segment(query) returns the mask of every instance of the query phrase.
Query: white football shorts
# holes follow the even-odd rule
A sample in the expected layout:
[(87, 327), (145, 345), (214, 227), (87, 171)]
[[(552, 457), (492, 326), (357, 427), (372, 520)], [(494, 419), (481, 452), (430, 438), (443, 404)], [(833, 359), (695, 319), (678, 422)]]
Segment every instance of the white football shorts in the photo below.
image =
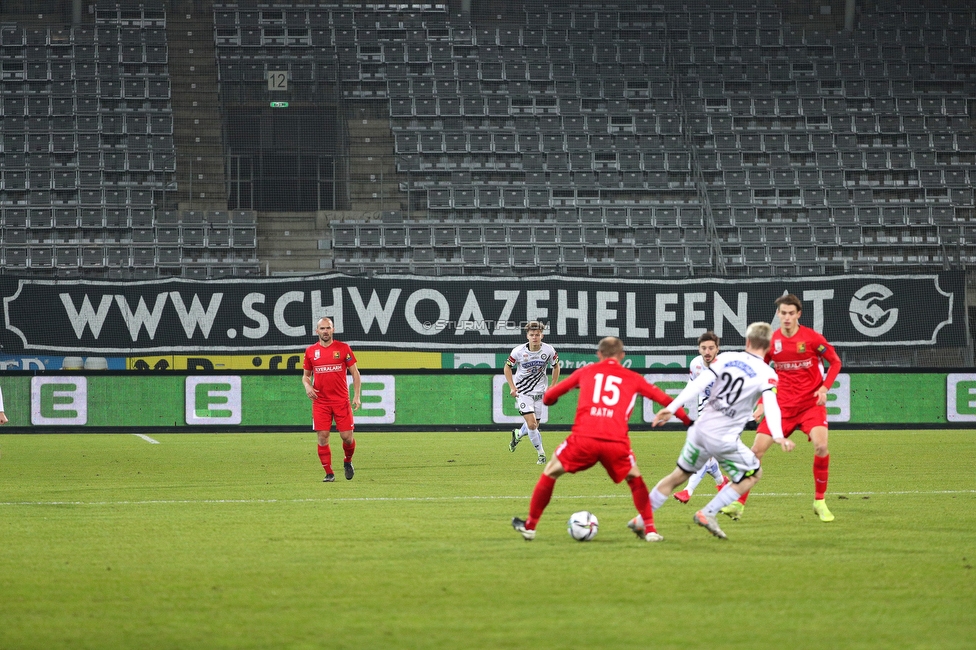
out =
[(533, 412), (537, 420), (541, 421), (543, 416), (543, 410), (544, 406), (542, 401), (543, 393), (535, 393), (531, 394), (520, 394), (516, 396), (517, 409), (522, 416)]
[(688, 429), (686, 440), (676, 464), (685, 472), (694, 473), (706, 465), (713, 456), (720, 467), (733, 483), (739, 483), (742, 479), (755, 473), (760, 468), (760, 461), (750, 449), (743, 444), (739, 436), (734, 437), (727, 435), (719, 437), (698, 431), (697, 423)]

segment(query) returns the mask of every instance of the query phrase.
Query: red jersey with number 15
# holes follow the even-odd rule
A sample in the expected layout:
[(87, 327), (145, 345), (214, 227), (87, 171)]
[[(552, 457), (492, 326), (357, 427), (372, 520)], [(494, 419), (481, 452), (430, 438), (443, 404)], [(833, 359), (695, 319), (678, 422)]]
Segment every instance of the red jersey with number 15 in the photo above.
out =
[(334, 340), (329, 346), (322, 346), (321, 342), (317, 342), (306, 349), (304, 360), (304, 369), (312, 372), (312, 388), (318, 392), (317, 400), (328, 403), (349, 402), (349, 394), (346, 373), (348, 367), (356, 364), (356, 359), (351, 349), (347, 344)]
[[(562, 395), (578, 385), (580, 391), (572, 433), (579, 436), (608, 440), (629, 442), (628, 422), (636, 401), (637, 394), (647, 397), (663, 406), (669, 405), (673, 398), (660, 389), (645, 380), (642, 375), (620, 365), (616, 359), (609, 358), (576, 370), (565, 379), (547, 390), (543, 398), (544, 404), (552, 404)], [(675, 414), (688, 426), (691, 422), (682, 408)]]
[[(831, 387), (841, 369), (841, 361), (835, 350), (820, 333), (808, 327), (800, 325), (797, 332), (791, 337), (785, 336), (779, 328), (772, 335), (770, 348), (765, 357), (766, 362), (773, 361), (778, 378), (777, 400), (784, 416), (792, 415), (816, 406), (817, 399), (816, 392), (821, 386)], [(829, 362), (829, 369), (824, 373), (823, 360)]]

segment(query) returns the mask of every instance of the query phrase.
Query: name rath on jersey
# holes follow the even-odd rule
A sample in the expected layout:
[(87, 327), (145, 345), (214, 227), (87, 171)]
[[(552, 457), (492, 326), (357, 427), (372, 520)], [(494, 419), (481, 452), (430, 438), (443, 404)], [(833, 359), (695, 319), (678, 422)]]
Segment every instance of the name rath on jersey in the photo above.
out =
[(614, 410), (610, 408), (599, 406), (591, 406), (590, 415), (600, 417), (606, 417), (610, 418), (614, 417)]

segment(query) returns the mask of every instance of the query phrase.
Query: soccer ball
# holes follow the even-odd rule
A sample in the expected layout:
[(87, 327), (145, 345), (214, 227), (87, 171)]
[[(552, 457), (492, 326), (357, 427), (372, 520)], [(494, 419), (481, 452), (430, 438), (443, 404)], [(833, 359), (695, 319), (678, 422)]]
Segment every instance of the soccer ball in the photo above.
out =
[(568, 526), (567, 530), (570, 536), (578, 541), (584, 542), (593, 539), (596, 535), (598, 531), (598, 522), (597, 517), (590, 512), (586, 511), (582, 511), (572, 514), (568, 521)]

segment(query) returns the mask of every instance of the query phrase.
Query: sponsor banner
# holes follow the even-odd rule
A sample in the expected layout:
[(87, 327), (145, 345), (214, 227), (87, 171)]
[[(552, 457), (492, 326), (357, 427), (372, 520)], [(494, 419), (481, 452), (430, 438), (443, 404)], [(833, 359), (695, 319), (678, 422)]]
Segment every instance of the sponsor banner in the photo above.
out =
[(976, 422), (976, 374), (971, 373), (948, 374), (946, 387), (947, 403), (947, 417), (950, 422)]
[[(229, 355), (168, 355), (131, 357), (123, 360), (123, 369), (136, 370), (221, 371), (228, 370), (294, 370), (301, 373), (303, 366), (304, 350), (296, 352), (277, 354)], [(442, 367), (441, 353), (378, 351), (354, 351), (357, 358), (357, 365), (360, 370), (381, 369), (433, 369)]]
[[(66, 430), (93, 431), (123, 427), (167, 431), (190, 431), (204, 427), (225, 427), (229, 432), (241, 427), (270, 428), (281, 430), (311, 430), (311, 405), (294, 374), (191, 374), (172, 372), (154, 374), (92, 373), (46, 375), (8, 374), (2, 377), (6, 415), (11, 419), (4, 431), (30, 431), (32, 426), (57, 426)], [(451, 374), (362, 374), (362, 408), (355, 413), (357, 430), (368, 431), (371, 425), (435, 429), (456, 426), (482, 427), (488, 431), (503, 431), (523, 422), (499, 373), (463, 373)], [(917, 425), (976, 422), (976, 373), (842, 373), (828, 395), (828, 419), (836, 424)], [(571, 393), (546, 410), (546, 427), (566, 428), (573, 420), (577, 399)], [(684, 372), (645, 375), (669, 394), (676, 394), (685, 384)], [(657, 405), (642, 399), (637, 402), (630, 422), (645, 425), (651, 421)]]
[(123, 370), (127, 368), (127, 359), (123, 357), (73, 357), (40, 355), (34, 356), (8, 355), (0, 355), (0, 370), (77, 370), (88, 369)]
[(0, 278), (5, 320), (0, 343), (6, 351), (116, 355), (194, 353), (292, 352), (314, 342), (314, 325), (321, 316), (333, 318), (337, 338), (357, 348), (458, 352), (506, 352), (524, 339), (523, 326), (528, 319), (547, 323), (547, 341), (563, 352), (590, 352), (603, 336), (622, 336), (631, 356), (638, 352), (672, 354), (677, 350), (695, 350), (697, 337), (708, 329), (717, 333), (726, 347), (741, 346), (749, 322), (774, 319), (773, 300), (788, 291), (804, 300), (802, 323), (822, 332), (836, 347), (885, 346), (964, 347), (964, 273), (946, 272), (927, 275), (662, 281), (549, 277), (544, 279), (480, 278), (350, 277), (339, 275), (198, 282), (176, 279), (142, 282), (55, 281)]

